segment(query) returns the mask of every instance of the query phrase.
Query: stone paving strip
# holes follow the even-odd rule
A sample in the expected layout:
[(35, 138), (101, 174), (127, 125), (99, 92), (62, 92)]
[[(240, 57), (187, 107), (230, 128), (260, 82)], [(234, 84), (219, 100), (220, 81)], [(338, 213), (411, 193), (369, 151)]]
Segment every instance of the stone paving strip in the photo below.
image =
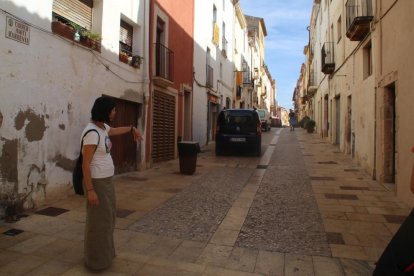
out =
[(316, 201), (313, 195), (307, 172), (303, 170), (304, 164), (296, 137), (293, 132), (283, 132), (276, 147), (264, 176), (237, 241), (238, 246), (278, 252), (302, 255), (308, 255), (331, 256), (330, 251)]
[[(408, 214), (410, 209), (395, 197), (394, 192), (372, 180), (368, 174), (351, 159), (350, 155), (338, 154), (338, 149), (333, 145), (322, 143), (318, 135), (310, 135), (299, 131), (298, 135), (307, 169), (311, 179), (312, 188), (321, 214), (332, 256), (346, 260), (359, 260), (359, 266), (354, 269), (372, 268), (375, 262), (379, 257), (395, 232)], [(345, 264), (344, 268), (349, 268)]]

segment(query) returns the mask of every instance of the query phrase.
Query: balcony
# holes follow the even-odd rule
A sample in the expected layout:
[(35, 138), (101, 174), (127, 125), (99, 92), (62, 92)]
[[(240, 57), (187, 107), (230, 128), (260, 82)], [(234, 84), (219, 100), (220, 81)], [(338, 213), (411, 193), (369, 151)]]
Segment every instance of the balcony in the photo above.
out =
[(323, 46), (321, 51), (322, 65), (322, 69), (321, 71), (326, 74), (331, 74), (333, 73), (335, 69), (334, 54), (334, 43), (332, 42), (325, 42)]
[(251, 70), (247, 62), (245, 61), (244, 60), (242, 64), (243, 72), (243, 86), (246, 87), (251, 87), (253, 86), (253, 82), (251, 74)]
[(165, 87), (172, 85), (174, 78), (173, 72), (174, 64), (174, 53), (169, 49), (160, 43), (154, 43), (155, 51), (155, 73), (154, 80), (156, 84)]
[(348, 0), (346, 3), (347, 19), (346, 17), (347, 29), (346, 36), (352, 41), (359, 41), (363, 40), (366, 35), (370, 32), (370, 23), (373, 19), (372, 8), (372, 4), (371, 0)]
[(310, 97), (311, 97), (316, 93), (318, 86), (316, 75), (316, 71), (315, 73), (312, 69), (309, 76), (308, 87), (307, 95)]
[(300, 104), (302, 105), (306, 105), (306, 104), (308, 100), (307, 96), (302, 96), (304, 97), (300, 97)]
[(213, 88), (214, 70), (213, 69), (210, 65), (206, 65), (206, 87), (211, 88)]
[(124, 63), (129, 65), (132, 67), (139, 69), (143, 61), (143, 57), (140, 56), (136, 53), (131, 52), (130, 49), (133, 48), (121, 42), (119, 42), (120, 47), (119, 56), (119, 60)]

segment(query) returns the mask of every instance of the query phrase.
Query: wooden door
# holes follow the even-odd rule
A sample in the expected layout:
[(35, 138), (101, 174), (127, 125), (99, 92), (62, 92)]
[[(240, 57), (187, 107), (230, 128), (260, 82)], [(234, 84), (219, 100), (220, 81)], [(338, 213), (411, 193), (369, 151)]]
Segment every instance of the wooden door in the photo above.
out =
[[(137, 150), (137, 144), (132, 138), (132, 134), (128, 133), (123, 135), (117, 136), (112, 136), (111, 141), (113, 145), (111, 152), (115, 167), (115, 174), (125, 173), (128, 172), (135, 171), (137, 166), (137, 156), (139, 156)], [(131, 125), (136, 127), (138, 120), (139, 104), (132, 102), (116, 98), (112, 98), (116, 101), (116, 110), (117, 112), (114, 121), (110, 124), (112, 127), (127, 126)]]

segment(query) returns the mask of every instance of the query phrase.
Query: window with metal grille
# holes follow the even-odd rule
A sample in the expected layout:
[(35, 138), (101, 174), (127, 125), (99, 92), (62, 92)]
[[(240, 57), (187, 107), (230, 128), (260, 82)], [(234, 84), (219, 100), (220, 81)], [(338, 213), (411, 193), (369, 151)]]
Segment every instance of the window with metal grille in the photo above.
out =
[(133, 31), (133, 27), (129, 24), (122, 20), (120, 22), (120, 36), (119, 40), (120, 46), (120, 54), (124, 53), (129, 56), (132, 56), (132, 51)]

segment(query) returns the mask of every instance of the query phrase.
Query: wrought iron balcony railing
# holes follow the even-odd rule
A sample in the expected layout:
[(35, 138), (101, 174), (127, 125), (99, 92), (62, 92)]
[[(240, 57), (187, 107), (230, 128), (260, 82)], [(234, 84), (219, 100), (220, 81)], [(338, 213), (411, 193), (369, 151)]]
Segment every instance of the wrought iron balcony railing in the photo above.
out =
[(346, 3), (346, 24), (347, 29), (346, 36), (352, 41), (361, 41), (370, 31), (370, 23), (373, 19), (372, 4), (372, 0), (348, 0)]
[(331, 74), (333, 73), (335, 69), (334, 52), (334, 43), (332, 42), (325, 42), (323, 46), (321, 51), (322, 65), (322, 69), (321, 71), (326, 74)]
[(310, 97), (312, 97), (316, 91), (318, 86), (317, 79), (316, 71), (312, 70), (310, 72), (308, 83), (307, 95)]
[(155, 75), (156, 77), (160, 77), (170, 81), (173, 82), (174, 78), (174, 70), (173, 72), (174, 64), (174, 55), (173, 51), (172, 51), (160, 43), (156, 43), (154, 44), (155, 48)]

